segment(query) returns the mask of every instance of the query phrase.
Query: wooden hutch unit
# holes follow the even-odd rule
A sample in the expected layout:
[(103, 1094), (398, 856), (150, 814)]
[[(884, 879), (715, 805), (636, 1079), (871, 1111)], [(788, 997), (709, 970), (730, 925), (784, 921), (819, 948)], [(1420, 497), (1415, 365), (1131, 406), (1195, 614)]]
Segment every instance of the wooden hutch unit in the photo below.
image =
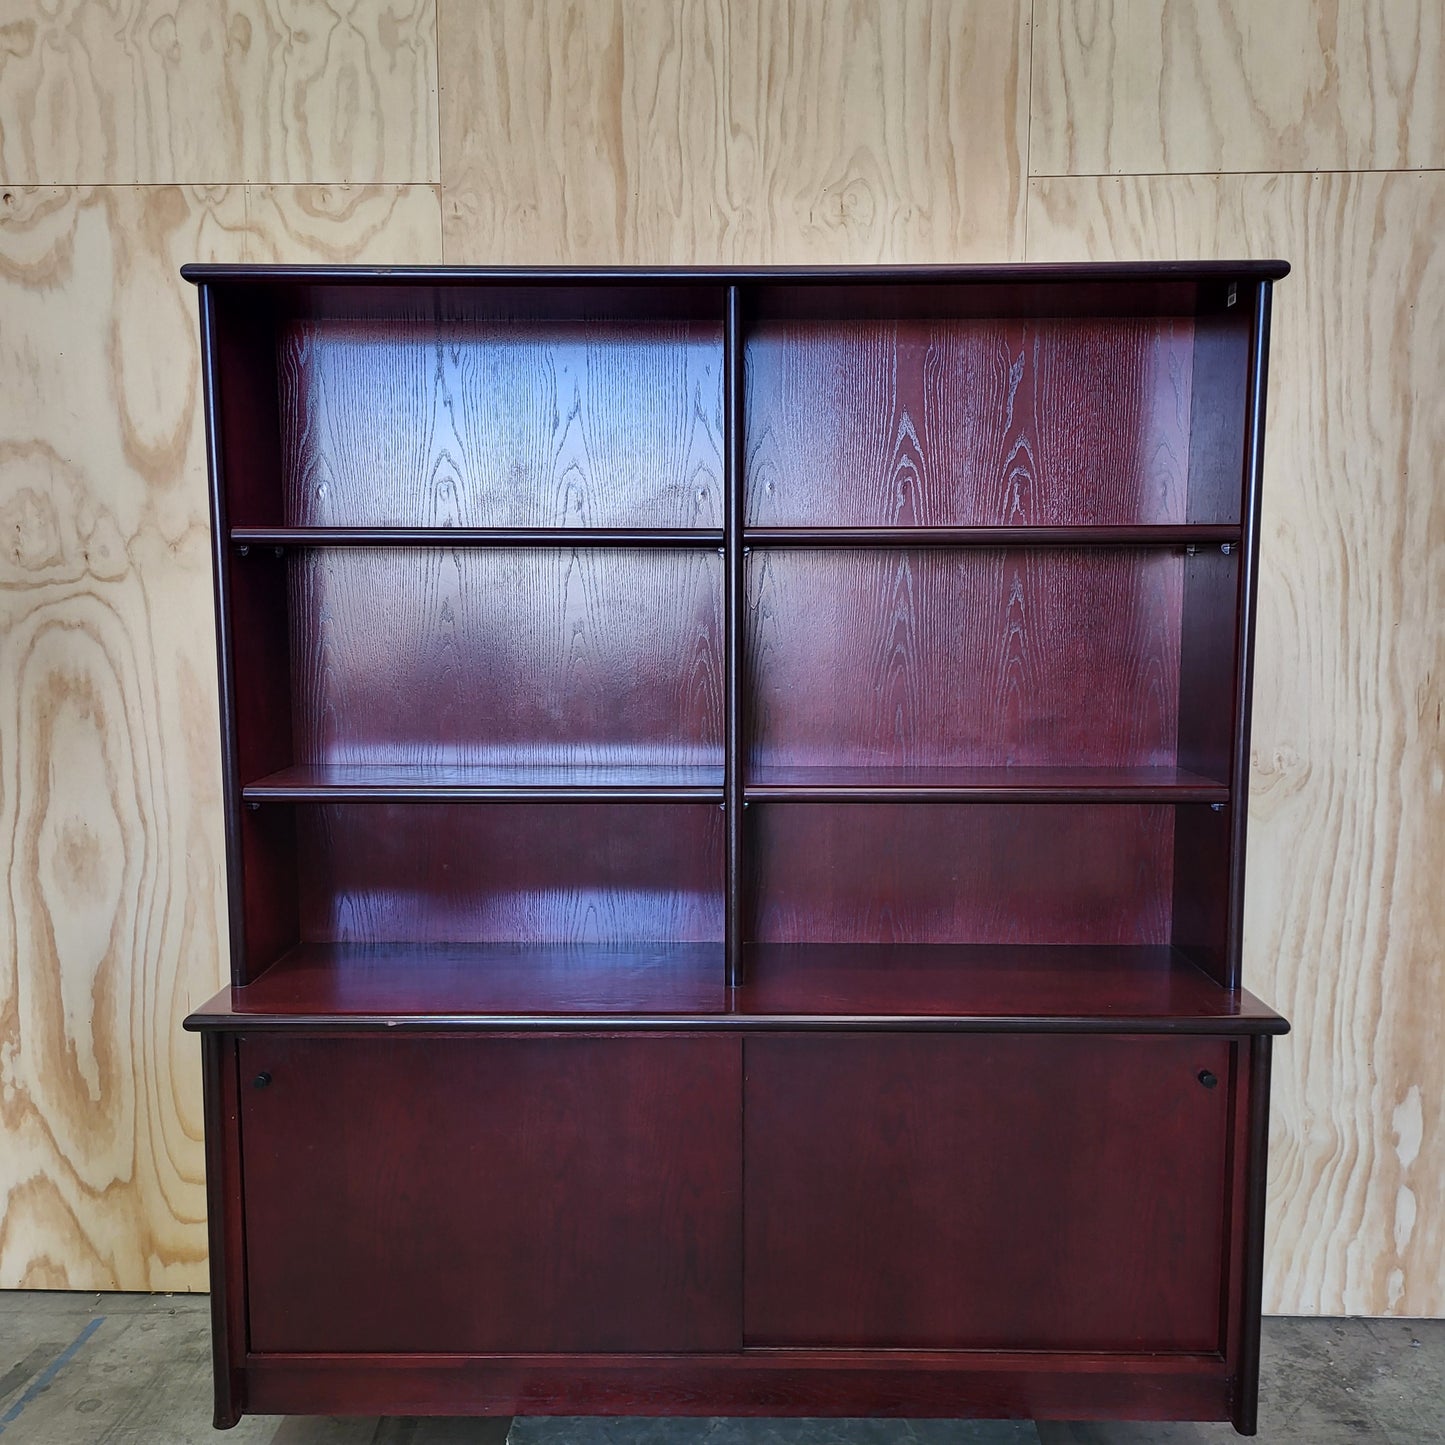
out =
[(1255, 1430), (1270, 1047), (1288, 1025), (1240, 986), (1253, 620), (1270, 294), (1283, 262), (882, 269), (473, 270), (197, 266), (212, 486), (233, 985), (186, 1021), (203, 1039), (218, 1426), (247, 1413), (924, 1415), (1226, 1419)]

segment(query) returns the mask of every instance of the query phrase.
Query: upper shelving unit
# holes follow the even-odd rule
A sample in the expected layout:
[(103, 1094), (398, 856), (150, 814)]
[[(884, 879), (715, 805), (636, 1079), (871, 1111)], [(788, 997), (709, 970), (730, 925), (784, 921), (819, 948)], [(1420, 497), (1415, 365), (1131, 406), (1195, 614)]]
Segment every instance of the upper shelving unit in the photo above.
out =
[[(237, 983), (270, 982), (297, 1009), (427, 985), (423, 950), (451, 950), (434, 995), (463, 1011), (492, 1007), (471, 969), (552, 977), (600, 1014), (675, 967), (679, 1002), (710, 970), (748, 990), (728, 1004), (758, 1018), (807, 1015), (806, 990), (917, 989), (954, 1019), (1025, 1007), (1004, 989), (979, 1003), (1005, 965), (1101, 990), (1098, 1015), (1070, 1001), (1056, 1017), (1107, 1017), (1106, 993), (1173, 981), (1158, 1006), (1201, 1019), (1236, 991), (1247, 757), (1241, 742), (1250, 646), (1262, 368), (1273, 263), (1064, 267), (598, 271), (187, 267), (202, 298), (213, 477)], [(809, 948), (845, 950), (832, 972)]]

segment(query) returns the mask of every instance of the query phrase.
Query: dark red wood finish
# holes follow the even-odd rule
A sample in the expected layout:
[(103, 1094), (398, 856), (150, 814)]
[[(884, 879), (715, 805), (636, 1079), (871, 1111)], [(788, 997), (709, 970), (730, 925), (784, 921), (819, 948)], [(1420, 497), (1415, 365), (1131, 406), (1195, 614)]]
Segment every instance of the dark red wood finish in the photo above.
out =
[(871, 1022), (927, 1028), (951, 1021), (974, 1023), (983, 1031), (1096, 1032), (1101, 1031), (1223, 1033), (1283, 1030), (1285, 1022), (1246, 992), (1225, 992), (1176, 950), (1156, 945), (885, 945), (835, 944), (753, 944), (749, 949), (749, 983), (735, 993), (734, 1008), (752, 1026), (769, 1019), (796, 1030), (826, 1019), (830, 1027), (852, 1029)]
[(647, 314), (643, 303), (659, 288), (670, 301), (673, 293), (699, 291), (706, 284), (744, 284), (759, 288), (780, 282), (835, 290), (839, 285), (927, 293), (934, 287), (990, 292), (991, 310), (1000, 315), (1025, 294), (1040, 289), (1057, 294), (1060, 306), (1083, 293), (1104, 294), (1115, 308), (1137, 295), (1153, 304), (1160, 291), (1193, 299), (1207, 283), (1217, 289), (1233, 281), (1274, 281), (1289, 275), (1289, 263), (1279, 259), (1167, 261), (1006, 263), (887, 266), (577, 266), (555, 267), (511, 266), (470, 267), (411, 265), (188, 263), (181, 267), (181, 277), (199, 285), (222, 282), (241, 288), (295, 288), (302, 297), (341, 290), (364, 297), (368, 292), (414, 291), (426, 287), (521, 290), (529, 294), (553, 289), (579, 297), (600, 314), (607, 315), (608, 292), (623, 292), (624, 301), (615, 314)]
[(201, 295), (210, 319), (203, 351), (210, 416), (208, 432), (214, 498), (218, 501), (214, 542), (220, 548), (232, 523), (242, 525), (268, 517), (279, 520), (283, 458), (273, 305), (269, 296), (242, 293), (232, 288), (206, 288)]
[(750, 808), (754, 906), (750, 937), (762, 942), (799, 943), (1161, 944), (1170, 941), (1174, 808), (1151, 804), (1011, 805), (889, 802), (885, 803), (766, 803)]
[[(1267, 1102), (1250, 1093), (1261, 1081), (1257, 1058), (1267, 1059), (1267, 1038), (1234, 1045), (1217, 1038), (1153, 1041), (1166, 1049), (1240, 1050), (1241, 1067), (1204, 1092), (1234, 1099), (1225, 1189), (1231, 1234), (1226, 1278), (1218, 1282), (1216, 1299), (1229, 1314), (1218, 1348), (1165, 1354), (1082, 1350), (1012, 1353), (997, 1348), (966, 1351), (755, 1348), (718, 1353), (635, 1352), (585, 1355), (564, 1351), (527, 1355), (462, 1351), (340, 1355), (324, 1350), (296, 1353), (239, 1352), (232, 1334), (233, 1359), (247, 1411), (452, 1413), (523, 1412), (814, 1414), (1010, 1415), (1043, 1418), (1231, 1418), (1246, 1429), (1252, 1407), (1249, 1292), (1240, 1293), (1241, 1271), (1258, 1283), (1258, 1232), (1263, 1190), (1261, 1121), (1267, 1120)], [(385, 1100), (375, 1106), (369, 1093), (389, 1071), (384, 1067), (356, 1080), (356, 1099), (379, 1127), (366, 1139), (361, 1120), (346, 1118), (344, 1103), (336, 1103), (335, 1127), (362, 1160), (385, 1161), (377, 1188), (402, 1210), (415, 1209), (425, 1230), (433, 1228), (436, 1203), (446, 1192), (407, 1189), (414, 1172), (396, 1169), (397, 1153), (419, 1148), (410, 1118), (398, 1135), (388, 1124), (403, 1105)], [(251, 1087), (246, 1107), (278, 1086), (277, 1076), (256, 1090), (249, 1072), (253, 1056), (290, 1067), (327, 1041), (299, 1034), (294, 1023), (282, 1037), (256, 1038), (246, 1045), (243, 1085)], [(874, 1040), (831, 1033), (812, 1039), (825, 1050), (873, 1042), (894, 1055), (930, 1047), (928, 1035), (884, 1035)], [(887, 1150), (928, 1149), (938, 1110), (920, 1116), (923, 1128), (869, 1133)], [(337, 1228), (355, 1227), (346, 1213), (373, 1207), (364, 1192), (347, 1191), (310, 1236), (326, 1241)], [(972, 1053), (977, 1047), (1029, 1047), (1029, 1039), (991, 1035), (981, 1039), (932, 1042)], [(298, 1165), (275, 1185), (285, 1193), (312, 1188), (313, 1170)], [(744, 1038), (743, 1047), (806, 1045), (810, 1040), (793, 1035)], [(500, 1127), (474, 1110), (468, 1120), (451, 1110), (447, 1128)], [(716, 1119), (717, 1100), (694, 1090), (685, 1105)], [(863, 1100), (874, 1111), (899, 1108), (900, 1094), (881, 1092)], [(1093, 1041), (1101, 1047), (1148, 1047), (1150, 1041), (1116, 1036)], [(974, 1176), (980, 1189), (999, 1174), (996, 1152)], [(535, 1041), (566, 1050), (586, 1041), (602, 1047), (627, 1041), (610, 1039)], [(410, 1040), (425, 1052), (466, 1041), (435, 1037)], [(1106, 1129), (1139, 1110), (1140, 1099), (1121, 1100), (1122, 1115), (1098, 1122)], [(991, 1084), (984, 1101), (996, 1132), (1000, 1096)], [(243, 1280), (229, 1281), (230, 1314), (245, 1297)], [(941, 1105), (944, 1121), (961, 1113), (959, 1099), (950, 1095)], [(894, 1170), (886, 1192), (897, 1197), (909, 1174)], [(825, 1101), (829, 1132), (845, 1132), (842, 1115), (827, 1110)], [(1031, 1200), (1034, 1211), (1048, 1212), (1051, 1196), (1044, 1190)], [(765, 1108), (786, 1122), (789, 1110), (775, 1098)], [(1115, 1185), (1123, 1191), (1137, 1169), (1132, 1160)], [(370, 1257), (378, 1237), (368, 1230), (359, 1249)], [(377, 1039), (374, 1048), (388, 1052), (407, 1039)], [(783, 1159), (784, 1171), (806, 1169), (795, 1153)], [(715, 1091), (724, 1096), (743, 1081), (735, 1076)], [(349, 1050), (361, 1040), (337, 1038), (332, 1046)], [(683, 1043), (675, 1033), (643, 1043)], [(234, 1240), (227, 1261), (240, 1261), (240, 1244)], [(300, 1138), (290, 1138), (282, 1149), (303, 1150)], [(333, 1148), (335, 1132), (312, 1137)], [(208, 1071), (219, 1060), (219, 1051), (207, 1050)], [(288, 1215), (282, 1235), (293, 1235), (296, 1221)], [(740, 1042), (735, 1033), (717, 1041), (732, 1048)], [(1024, 1242), (1035, 1237), (1021, 1230), (1005, 1233)], [(1258, 1325), (1256, 1292), (1252, 1322), (1256, 1350)], [(928, 1199), (927, 1193), (913, 1188), (906, 1200)], [(518, 1040), (477, 1041), (483, 1049)], [(738, 1177), (756, 1182), (738, 1159)], [(1053, 1040), (1074, 1049), (1088, 1040)], [(865, 1265), (877, 1255), (870, 1249), (857, 1256)], [(537, 1226), (536, 1216), (524, 1216), (521, 1228)], [(1158, 1111), (1158, 1101), (1145, 1099), (1144, 1111)], [(225, 1064), (235, 1079), (234, 1049)], [(1062, 1107), (1089, 1112), (1072, 1099)], [(349, 1287), (364, 1290), (365, 1275)], [(256, 1133), (247, 1129), (248, 1152)], [(549, 1069), (548, 1084), (562, 1076)], [(431, 1160), (421, 1172), (442, 1167)]]
[(740, 1043), (736, 1037), (616, 1039), (319, 1039), (292, 1035), (240, 1039), (250, 1348), (258, 1352), (723, 1351), (739, 1348), (740, 1224)]
[(186, 1020), (204, 1033), (218, 1426), (246, 1412), (860, 1414), (1227, 1419), (1255, 1428), (1270, 1036), (1288, 1025), (1240, 987), (1248, 722), (1270, 286), (1288, 268), (1264, 263), (950, 268), (515, 270), (187, 267), (202, 288), (234, 986)]
[[(1239, 784), (1234, 755), (1236, 723), (1236, 631), (1222, 621), (1233, 618), (1241, 585), (1240, 543), (1196, 547), (1184, 560), (1184, 601), (1179, 683), (1178, 761), (1181, 766), (1229, 780), (1232, 797)], [(1198, 809), (1180, 810), (1176, 818), (1173, 940), (1225, 987), (1238, 981), (1230, 976), (1231, 935), (1229, 913), (1231, 851), (1230, 808), (1212, 812)]]
[(360, 803), (296, 807), (301, 938), (317, 942), (550, 942), (619, 944), (668, 941), (707, 942), (723, 938), (723, 816), (716, 803), (618, 803), (557, 801), (534, 804)]
[(307, 549), (292, 562), (291, 605), (295, 747), (297, 763), (404, 764), (710, 765), (721, 768), (724, 747), (721, 562), (714, 552), (517, 549)]
[(1090, 1355), (991, 1352), (809, 1351), (682, 1355), (382, 1356), (362, 1354), (250, 1355), (246, 1364), (256, 1413), (457, 1415), (838, 1416), (1162, 1420), (1228, 1420), (1229, 1392), (1223, 1364), (1214, 1356)]
[(1234, 1177), (1230, 1213), (1232, 1260), (1235, 1265), (1226, 1299), (1235, 1306), (1226, 1352), (1231, 1364), (1232, 1421), (1240, 1434), (1251, 1435), (1257, 1432), (1268, 1147), (1272, 1037), (1259, 1035), (1236, 1046), (1234, 1067), (1247, 1102), (1237, 1110)]
[[(653, 800), (722, 802), (722, 769), (706, 765), (628, 763), (580, 765), (539, 761), (527, 763), (338, 763), (304, 764), (283, 768), (242, 786), (242, 796), (249, 801), (337, 803), (347, 802), (576, 801), (635, 802)], [(1197, 784), (1171, 781), (1172, 796), (1203, 791)], [(1215, 787), (1226, 797), (1227, 788)]]
[(290, 757), (289, 671), (276, 665), (287, 649), (287, 615), (276, 554), (245, 576), (233, 576), (227, 540), (231, 516), (269, 505), (277, 490), (280, 465), (278, 410), (269, 362), (271, 334), (266, 310), (206, 290), (202, 294), (202, 352), (206, 392), (206, 427), (210, 465), (223, 780), (227, 798), (226, 819), (230, 935), (233, 979), (240, 984), (268, 966), (295, 936), (294, 834), (284, 819), (261, 831), (237, 806), (237, 789), (247, 774), (264, 773), (284, 764)]
[(724, 556), (725, 594), (725, 787), (727, 895), (725, 933), (727, 982), (734, 986), (744, 979), (742, 952), (745, 911), (745, 788), (747, 709), (744, 657), (746, 645), (747, 571), (744, 546), (747, 490), (743, 437), (744, 360), (743, 308), (740, 288), (731, 285), (727, 290), (724, 337), (725, 462), (727, 502)]
[[(772, 320), (764, 311), (748, 340), (746, 408), (749, 522), (758, 525), (1022, 525), (1179, 523), (1188, 509), (1190, 389), (1195, 327), (1190, 317), (977, 318)], [(1238, 522), (1236, 509), (1190, 520)]]
[(353, 944), (301, 943), (247, 988), (225, 990), (191, 1016), (191, 1026), (209, 1030), (404, 1031), (584, 1031), (603, 1022), (613, 1031), (738, 1029), (1016, 1032), (1283, 1033), (1285, 1022), (1246, 991), (1225, 991), (1181, 953), (1166, 946), (1105, 946), (754, 944), (745, 948), (746, 982), (734, 988), (723, 983), (723, 945)]
[(1253, 679), (1253, 661), (1261, 524), (1263, 454), (1266, 416), (1268, 361), (1272, 306), (1272, 286), (1259, 281), (1253, 287), (1246, 421), (1244, 539), (1242, 546), (1246, 564), (1241, 570), (1237, 605), (1234, 619), (1237, 638), (1235, 654), (1235, 715), (1232, 790), (1238, 806), (1233, 810), (1227, 908), (1227, 946), (1222, 981), (1231, 988), (1241, 983), (1244, 918), (1244, 898)]
[[(753, 550), (749, 592), (750, 763), (755, 768), (799, 766), (1173, 767), (1178, 760), (1181, 607), (1185, 558), (1165, 549), (970, 549), (945, 551), (899, 548), (886, 550)], [(1227, 678), (1215, 697), (1194, 699), (1200, 709), (1214, 708), (1227, 722), (1232, 697)]]
[[(272, 552), (231, 570), (229, 591), (233, 641), (229, 663), (231, 695), (235, 698), (230, 720), (234, 742), (233, 765), (226, 780), (230, 794), (248, 778), (263, 775), (285, 765), (292, 757), (292, 697), (289, 673), (277, 664), (287, 651), (287, 611), (284, 591), (285, 563)], [(248, 809), (236, 817), (242, 877), (231, 879), (235, 894), (245, 900), (241, 937), (233, 937), (233, 958), (243, 969), (242, 978), (255, 977), (295, 940), (299, 926), (296, 893), (297, 858), (295, 821), (288, 813), (261, 815)]]
[(1226, 802), (1230, 796), (1227, 783), (1174, 767), (911, 766), (875, 765), (859, 766), (807, 765), (803, 766), (758, 766), (751, 772), (743, 793), (748, 801), (781, 801), (882, 802), (935, 801), (1014, 803), (1035, 802)]
[[(1239, 541), (1244, 530), (1238, 525), (1193, 524), (1175, 525), (1128, 524), (1037, 526), (939, 526), (910, 524), (893, 526), (747, 526), (743, 532), (745, 542), (772, 547), (808, 548), (825, 547), (919, 547), (936, 548), (1046, 546), (1191, 546)], [(282, 533), (277, 540), (293, 535)]]
[(595, 1023), (605, 1015), (608, 1026), (626, 1027), (636, 1018), (686, 1020), (689, 1025), (726, 1016), (729, 996), (722, 974), (722, 943), (606, 946), (534, 943), (421, 944), (406, 942), (361, 944), (305, 943), (297, 945), (275, 966), (245, 989), (222, 991), (213, 1005), (196, 1013), (219, 1026), (254, 1030), (311, 1019), (314, 1030), (330, 1024), (350, 1031), (369, 1027), (459, 1030), (488, 1020), (512, 1029), (528, 1018), (541, 1021), (546, 1029)]
[(1179, 1352), (1220, 1349), (1226, 1145), (1231, 1110), (1229, 1044), (1220, 1039), (833, 1036), (748, 1038), (745, 1047), (745, 1246), (744, 1335), (749, 1346)]
[(1213, 306), (1206, 304), (1194, 321), (1194, 340), (1191, 367), (1191, 403), (1189, 419), (1189, 475), (1187, 519), (1191, 524), (1229, 517), (1242, 522), (1248, 418), (1251, 332), (1255, 309), (1248, 289), (1235, 283), (1232, 302), (1229, 282), (1222, 288), (1211, 288)]
[[(725, 540), (722, 528), (618, 527), (561, 526), (553, 527), (469, 527), (442, 525), (438, 526), (265, 526), (231, 527), (230, 540), (238, 552), (251, 547), (377, 546), (499, 548), (538, 547), (640, 548), (717, 547)], [(1213, 534), (1221, 529), (1185, 529), (1180, 531), (1191, 538), (1209, 532), (1202, 540), (1222, 540)], [(1239, 529), (1222, 529), (1232, 535)]]
[(600, 320), (534, 321), (323, 316), (284, 321), (278, 329), (284, 483), (283, 519), (286, 525), (522, 527), (599, 526), (722, 527), (722, 319), (715, 311), (713, 323)]
[(236, 1041), (233, 1035), (209, 1030), (202, 1035), (202, 1073), (207, 1191), (215, 1429), (234, 1427), (248, 1407), (246, 1284), (244, 1276), (244, 1228), (242, 1208), (242, 1165), (239, 1122), (240, 1115)]

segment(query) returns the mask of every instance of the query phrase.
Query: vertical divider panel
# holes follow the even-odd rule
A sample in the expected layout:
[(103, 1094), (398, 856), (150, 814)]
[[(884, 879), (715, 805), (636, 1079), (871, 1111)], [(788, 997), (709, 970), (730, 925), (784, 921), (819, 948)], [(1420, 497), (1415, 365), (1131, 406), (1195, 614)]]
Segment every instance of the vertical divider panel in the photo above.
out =
[(743, 982), (744, 857), (743, 772), (744, 747), (743, 648), (746, 611), (744, 525), (746, 510), (743, 458), (742, 302), (739, 286), (727, 286), (724, 337), (724, 417), (725, 697), (726, 701), (724, 795), (726, 830), (726, 886), (725, 945), (727, 984), (733, 988)]

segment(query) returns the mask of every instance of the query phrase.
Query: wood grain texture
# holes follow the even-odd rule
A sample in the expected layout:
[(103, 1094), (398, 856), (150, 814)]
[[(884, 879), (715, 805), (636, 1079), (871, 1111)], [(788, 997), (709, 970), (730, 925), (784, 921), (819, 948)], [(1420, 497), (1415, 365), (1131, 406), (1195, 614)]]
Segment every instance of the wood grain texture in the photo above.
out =
[(1201, 1068), (1228, 1080), (1230, 1044), (1222, 1038), (1175, 1039), (885, 1036), (749, 1037), (744, 1042), (744, 1337), (755, 1347), (1209, 1351), (1220, 1340), (1227, 1132), (1232, 1110), (1230, 1089), (1201, 1087)]
[(785, 1017), (797, 1031), (833, 1015), (833, 1028), (881, 1019), (915, 1019), (972, 1021), (978, 1030), (1019, 1029), (1020, 1019), (1037, 1020), (1040, 1030), (1129, 1032), (1181, 1028), (1193, 1033), (1278, 1031), (1281, 1022), (1253, 996), (1225, 991), (1170, 947), (1129, 943), (1118, 945), (1020, 945), (750, 944), (747, 982), (733, 993), (731, 1007), (740, 1024), (770, 1016)]
[(1023, 144), (1027, 123), (1028, 14), (1022, 0), (976, 5), (940, 0), (794, 0), (786, 5), (752, 0), (727, 6), (727, 168), (733, 225), (727, 237), (737, 258), (779, 263), (968, 261), (1019, 258), (1021, 247)]
[(1436, 403), (1445, 379), (1445, 177), (1391, 175), (1035, 181), (1030, 194), (1032, 259), (1250, 254), (1290, 256), (1296, 272), (1276, 295), (1262, 539), (1244, 975), (1247, 985), (1294, 1019), (1295, 1033), (1277, 1052), (1270, 1173), (1271, 1230), (1266, 1262), (1266, 1310), (1298, 1313), (1438, 1315), (1445, 1311), (1445, 1055), (1441, 1043), (1445, 838), (1440, 801), (1445, 765), (1445, 638), (1445, 507), (1436, 479), (1445, 444), (1445, 414)]
[(1171, 767), (1176, 763), (1183, 558), (1168, 550), (975, 549), (944, 551), (902, 549), (753, 551), (749, 575), (748, 639), (750, 767), (816, 766)]
[[(214, 1002), (226, 1013), (225, 1026), (251, 1033), (266, 1019), (294, 1025), (298, 1017), (327, 1018), (351, 1031), (371, 1024), (392, 1034), (410, 1025), (435, 1031), (435, 1016), (449, 1016), (461, 1032), (467, 1018), (547, 1016), (549, 1029), (564, 1021), (596, 1030), (599, 1015), (681, 1015), (693, 1018), (725, 1015), (728, 1005), (720, 943), (599, 945), (487, 943), (425, 945), (300, 943), (278, 964), (242, 990), (226, 989)], [(1197, 987), (1207, 984), (1202, 975), (1191, 969)], [(307, 1024), (305, 1032), (322, 1032), (322, 1026)]]
[(1170, 941), (1174, 810), (1165, 805), (1067, 805), (770, 803), (750, 806), (751, 938), (770, 943), (1162, 944)]
[(223, 978), (223, 870), (209, 558), (194, 292), (175, 274), (183, 260), (365, 255), (396, 260), (438, 256), (438, 206), (432, 189), (352, 190), (5, 189), (0, 205), (0, 611), (0, 949), (0, 1286), (148, 1289), (206, 1287), (199, 1061), (179, 1022)]
[(289, 525), (501, 527), (717, 527), (722, 525), (722, 331), (720, 315), (714, 325), (615, 322), (529, 324), (524, 332), (507, 321), (437, 323), (419, 328), (416, 321), (317, 320), (286, 325), (279, 341), (282, 403), (283, 521)]
[[(293, 723), (297, 762), (351, 764), (490, 764), (722, 766), (722, 563), (716, 552), (529, 549), (334, 549), (302, 550), (290, 561)], [(237, 680), (242, 687), (264, 688), (265, 676)]]
[(418, 1415), (443, 1410), (464, 1416), (607, 1415), (783, 1417), (891, 1417), (959, 1419), (1094, 1419), (1229, 1420), (1236, 1388), (1224, 1361), (1208, 1357), (1061, 1355), (1042, 1359), (1034, 1353), (973, 1352), (948, 1356), (891, 1352), (772, 1351), (749, 1355), (698, 1354), (625, 1360), (615, 1355), (508, 1356), (426, 1355), (397, 1359), (382, 1355), (258, 1356), (247, 1371), (248, 1403), (257, 1414), (341, 1415), (364, 1409), (375, 1416), (394, 1409)]
[(1027, 6), (1017, 0), (973, 7), (948, 0), (795, 0), (791, 4), (609, 0), (588, 4), (503, 0), (480, 13), (468, 0), (440, 0), (441, 127), (448, 262), (920, 261), (1018, 257), (1022, 243), (1022, 147), (1027, 99)]
[[(627, 1039), (321, 1039), (270, 1036), (240, 1041), (250, 1347), (256, 1351), (721, 1351), (738, 1349), (741, 1272), (741, 1040), (728, 1036)], [(266, 1088), (247, 1086), (262, 1070), (271, 1076)]]
[(306, 940), (336, 942), (551, 942), (612, 945), (662, 941), (711, 942), (723, 939), (722, 813), (716, 803), (606, 804), (549, 803), (545, 804), (346, 804), (296, 807), (301, 934)]
[(1188, 319), (901, 320), (890, 325), (841, 319), (791, 323), (760, 321), (747, 335), (745, 396), (747, 513), (749, 525), (922, 526), (1168, 524), (1188, 520), (1237, 522), (1239, 514), (1195, 515), (1187, 507), (1193, 325)]
[(1366, 169), (1440, 168), (1445, 162), (1445, 15), (1436, 0), (1369, 0), (1348, 4), (1320, 4), (1313, 0), (1160, 0), (1149, 4), (1110, 0), (1082, 6), (1070, 0), (1037, 0), (1034, 10), (1029, 168), (1034, 176)]
[(595, 1031), (601, 1022), (621, 1028), (822, 1031), (944, 1029), (974, 1032), (1278, 1033), (1286, 1025), (1250, 993), (1224, 990), (1177, 951), (1163, 945), (1013, 945), (749, 944), (745, 983), (725, 987), (721, 944), (619, 944), (300, 944), (243, 990), (224, 989), (187, 1020), (198, 1031), (385, 1032)]
[(218, 3), (168, 3), (164, 0), (122, 0), (102, 5), (76, 0), (38, 7), (26, 0), (0, 0), (0, 179), (9, 184), (416, 183), (438, 180), (435, 11), (433, 0), (321, 0), (222, 0)]

